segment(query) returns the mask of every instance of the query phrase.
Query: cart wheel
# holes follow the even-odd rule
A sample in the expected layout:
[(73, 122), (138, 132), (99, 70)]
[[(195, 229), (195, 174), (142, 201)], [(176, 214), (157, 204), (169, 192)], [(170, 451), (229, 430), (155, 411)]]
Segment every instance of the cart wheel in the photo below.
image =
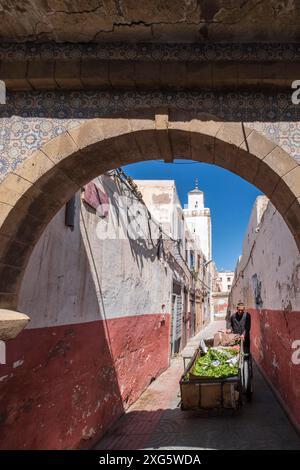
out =
[(241, 370), (240, 368), (238, 376), (239, 378), (237, 386), (237, 390), (239, 393), (238, 403), (238, 408), (240, 408), (242, 407), (244, 403), (243, 402), (243, 380)]
[(250, 376), (252, 380), (253, 377), (253, 366), (252, 355), (250, 352), (249, 356), (250, 370)]
[(249, 357), (248, 359), (244, 361), (243, 376), (244, 374), (244, 381), (243, 386), (244, 384), (244, 390), (246, 394), (247, 401), (250, 402), (251, 402), (252, 398), (252, 389), (251, 370), (251, 360)]

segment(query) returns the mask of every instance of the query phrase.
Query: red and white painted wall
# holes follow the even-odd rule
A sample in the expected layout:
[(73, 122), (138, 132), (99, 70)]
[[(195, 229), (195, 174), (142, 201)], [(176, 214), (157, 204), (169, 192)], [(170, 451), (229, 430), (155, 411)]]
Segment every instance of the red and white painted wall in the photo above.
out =
[[(58, 449), (90, 447), (145, 389), (152, 380), (168, 367), (170, 343), (170, 308), (173, 268), (157, 257), (157, 247), (141, 239), (136, 240), (127, 236), (125, 225), (122, 230), (124, 237), (102, 240), (101, 235), (107, 230), (107, 213), (96, 214), (93, 208), (93, 194), (89, 195), (90, 205), (82, 201), (82, 195), (76, 194), (74, 229), (65, 226), (65, 209), (61, 210), (50, 223), (31, 256), (22, 285), (19, 306), (20, 311), (27, 313), (31, 318), (29, 326), (15, 339), (7, 342), (7, 364), (0, 366), (0, 449)], [(95, 181), (99, 189), (98, 198), (108, 194), (111, 204), (121, 192), (120, 187), (112, 177), (104, 176)], [(145, 227), (152, 222), (140, 215)]]
[(252, 320), (251, 343), (252, 352), (256, 361), (276, 393), (295, 425), (300, 429), (300, 408), (299, 404), (300, 394), (300, 256), (294, 240), (282, 218), (265, 196), (259, 196), (253, 208), (243, 246), (243, 252), (238, 264), (231, 294), (231, 310), (239, 300), (243, 300), (246, 304)]

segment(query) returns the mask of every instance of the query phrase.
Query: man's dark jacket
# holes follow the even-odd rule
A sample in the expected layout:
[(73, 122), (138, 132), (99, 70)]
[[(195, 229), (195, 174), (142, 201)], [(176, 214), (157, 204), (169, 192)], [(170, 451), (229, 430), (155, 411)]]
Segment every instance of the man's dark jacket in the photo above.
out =
[(249, 353), (250, 349), (250, 337), (251, 321), (251, 317), (249, 313), (245, 312), (241, 315), (237, 312), (232, 315), (227, 323), (227, 328), (232, 330), (233, 333), (241, 335), (244, 334), (245, 338), (244, 343), (244, 351)]

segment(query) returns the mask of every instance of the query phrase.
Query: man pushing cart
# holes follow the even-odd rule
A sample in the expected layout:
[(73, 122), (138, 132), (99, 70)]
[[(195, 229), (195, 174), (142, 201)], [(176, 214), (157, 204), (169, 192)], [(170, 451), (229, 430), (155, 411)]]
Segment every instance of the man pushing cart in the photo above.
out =
[(252, 399), (252, 359), (250, 351), (250, 338), (251, 318), (249, 313), (245, 311), (245, 305), (241, 301), (237, 306), (237, 312), (228, 319), (226, 331), (220, 331), (214, 335), (213, 347), (208, 348), (203, 340), (199, 346), (180, 380), (181, 396), (181, 409), (186, 410), (208, 408), (239, 408), (243, 403), (243, 396), (245, 393), (248, 403)]
[(251, 402), (252, 394), (252, 378), (253, 374), (252, 369), (252, 358), (250, 350), (250, 339), (251, 321), (251, 317), (249, 313), (245, 311), (245, 306), (243, 302), (238, 302), (237, 307), (237, 311), (233, 314), (227, 319), (227, 325), (226, 333), (232, 333), (240, 336), (241, 342), (241, 358), (243, 358), (243, 363), (240, 369), (241, 373), (241, 378), (243, 389), (246, 394), (247, 400)]
[(250, 339), (251, 321), (251, 317), (249, 313), (245, 311), (245, 306), (243, 302), (239, 302), (237, 305), (237, 311), (233, 314), (227, 320), (227, 326), (226, 333), (231, 333), (236, 334), (240, 336), (241, 340), (243, 340), (244, 354), (250, 354)]

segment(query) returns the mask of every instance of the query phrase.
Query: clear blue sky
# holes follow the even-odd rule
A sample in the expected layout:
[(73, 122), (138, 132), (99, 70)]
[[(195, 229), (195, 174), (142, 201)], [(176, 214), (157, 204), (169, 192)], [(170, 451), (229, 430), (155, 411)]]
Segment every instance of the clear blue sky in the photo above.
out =
[(213, 257), (219, 269), (234, 269), (238, 257), (241, 253), (242, 243), (248, 223), (252, 207), (256, 197), (262, 193), (258, 189), (236, 175), (217, 166), (185, 160), (175, 160), (175, 164), (169, 164), (159, 161), (142, 162), (125, 166), (124, 170), (127, 174), (136, 179), (171, 179), (175, 180), (178, 193), (182, 205), (187, 204), (187, 192), (194, 188), (196, 176), (199, 181), (199, 189), (204, 190), (205, 200), (205, 206), (211, 208), (213, 245)]

